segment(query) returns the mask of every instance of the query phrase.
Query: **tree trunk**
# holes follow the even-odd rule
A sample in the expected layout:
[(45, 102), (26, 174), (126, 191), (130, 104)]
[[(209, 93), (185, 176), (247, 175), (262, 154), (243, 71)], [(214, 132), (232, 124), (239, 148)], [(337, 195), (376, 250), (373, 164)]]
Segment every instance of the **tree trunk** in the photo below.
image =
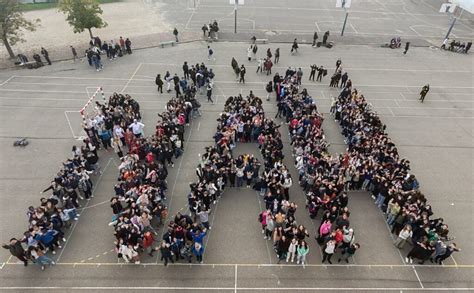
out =
[(90, 36), (91, 40), (93, 37), (93, 36), (91, 28), (88, 28), (88, 29)]
[(8, 41), (8, 38), (5, 36), (3, 36), (2, 39), (3, 43), (5, 46), (9, 54), (12, 59), (15, 58), (15, 55)]

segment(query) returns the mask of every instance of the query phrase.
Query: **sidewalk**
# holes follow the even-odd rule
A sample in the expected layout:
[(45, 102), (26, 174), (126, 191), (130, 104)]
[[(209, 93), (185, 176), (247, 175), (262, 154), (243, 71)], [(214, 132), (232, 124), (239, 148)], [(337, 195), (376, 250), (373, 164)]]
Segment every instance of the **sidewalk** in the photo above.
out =
[[(253, 33), (239, 33), (235, 34), (231, 32), (220, 32), (217, 41), (238, 42), (250, 42), (250, 38), (255, 35), (257, 39), (268, 39), (268, 43), (292, 43), (296, 37), (299, 44), (312, 44), (312, 34), (278, 34), (270, 35), (267, 33), (258, 31)], [(327, 41), (333, 42), (335, 46), (342, 45), (362, 45), (381, 46), (390, 41), (390, 40), (380, 36), (363, 36), (347, 35), (342, 37), (339, 35), (335, 36), (331, 35)], [(174, 35), (171, 33), (158, 33), (131, 37), (132, 45), (133, 50), (155, 47), (159, 46), (160, 42), (174, 40)], [(72, 54), (69, 47), (53, 47), (47, 48), (51, 61), (60, 61), (67, 60), (72, 58)], [(206, 40), (203, 36), (201, 32), (183, 31), (179, 36), (180, 41), (184, 43), (188, 42)], [(402, 42), (410, 41), (411, 46), (420, 47), (426, 47), (433, 46), (438, 41), (442, 42), (442, 40), (435, 40), (431, 41), (420, 39), (403, 39)], [(0, 69), (3, 69), (15, 67), (14, 61), (7, 59), (0, 59)], [(86, 43), (82, 44), (74, 44), (79, 56), (84, 56), (85, 51), (89, 45)], [(33, 51), (26, 55), (31, 56)], [(322, 37), (317, 40), (321, 41)]]

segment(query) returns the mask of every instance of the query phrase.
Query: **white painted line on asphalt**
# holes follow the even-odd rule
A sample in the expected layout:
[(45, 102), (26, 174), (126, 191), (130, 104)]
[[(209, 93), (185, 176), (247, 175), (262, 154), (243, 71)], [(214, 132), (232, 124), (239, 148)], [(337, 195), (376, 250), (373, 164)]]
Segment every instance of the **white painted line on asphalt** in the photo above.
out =
[(13, 78), (15, 78), (14, 74), (13, 76), (10, 77), (6, 80), (0, 84), (0, 88), (1, 87), (6, 84), (10, 82)]
[(448, 292), (453, 291), (471, 291), (473, 288), (463, 288), (459, 287), (455, 288), (428, 288), (396, 287), (236, 287), (192, 287), (194, 286), (186, 287), (161, 287), (157, 286), (141, 287), (134, 287), (115, 286), (111, 287), (99, 286), (95, 287), (91, 286), (50, 286), (46, 287), (34, 286), (30, 287), (22, 286), (11, 286), (9, 287), (0, 287), (1, 290), (58, 290), (62, 291), (69, 290), (81, 290), (85, 291), (92, 290), (96, 291), (99, 290), (106, 290), (110, 291), (123, 290), (137, 291), (162, 290), (201, 291), (282, 291), (290, 292), (295, 291), (362, 291), (360, 292), (369, 291), (381, 291), (379, 292), (388, 291), (444, 291)]
[(6, 261), (2, 263), (1, 268), (0, 266), (0, 270), (4, 268), (5, 265), (9, 264), (10, 261), (13, 255), (10, 255)]
[[(435, 69), (417, 69), (395, 68), (383, 68), (353, 67), (343, 68), (347, 71), (386, 71), (395, 72), (393, 71), (400, 72), (427, 72), (432, 73), (430, 72), (449, 73), (472, 73), (472, 70), (457, 70)], [(170, 66), (181, 66), (180, 64), (170, 63), (141, 63), (144, 65)], [(212, 64), (208, 67), (220, 67), (232, 69), (228, 64)], [(287, 66), (274, 66), (271, 68), (278, 69), (287, 69)], [(310, 69), (310, 66), (299, 66), (295, 65), (295, 67), (300, 67), (303, 69)], [(249, 64), (251, 65), (246, 65), (246, 67), (257, 68), (257, 65), (253, 65)], [(420, 87), (419, 85), (416, 87)]]
[(392, 111), (391, 107), (386, 107), (389, 111), (393, 117), (396, 117), (395, 113)]
[[(110, 200), (105, 200), (105, 201), (92, 205), (85, 207), (81, 209), (77, 209), (80, 210), (82, 210), (80, 211), (87, 209), (93, 208), (99, 206), (110, 202)], [(113, 160), (112, 157), (111, 159)]]
[[(399, 268), (407, 268), (412, 269), (413, 265), (416, 268), (428, 268), (432, 269), (436, 268), (443, 269), (466, 269), (470, 270), (474, 269), (474, 264), (448, 265), (429, 265), (425, 264), (421, 265), (417, 264), (308, 264), (305, 266), (314, 268), (327, 267), (334, 267), (367, 268), (388, 268), (392, 269)], [(172, 266), (203, 266), (226, 267), (234, 267), (236, 264), (240, 267), (270, 267), (293, 268), (299, 268), (302, 266), (294, 264), (267, 264), (223, 263), (179, 263), (175, 262), (167, 265)], [(94, 266), (98, 263), (84, 263), (72, 262), (66, 263), (57, 263), (57, 265), (64, 266)], [(101, 263), (102, 266), (137, 266), (133, 263)], [(154, 266), (163, 266), (163, 263), (147, 263), (139, 265)], [(6, 266), (15, 265), (22, 266), (23, 262), (17, 262), (13, 263), (7, 263)]]
[(412, 266), (414, 272), (419, 283), (421, 288), (423, 289), (424, 287), (422, 282), (414, 266)]
[(127, 87), (134, 78), (137, 73), (140, 69), (142, 65), (142, 63), (140, 63), (135, 70), (131, 76), (128, 80), (127, 82), (120, 92), (121, 93), (123, 93)]
[(349, 23), (350, 27), (353, 29), (356, 34), (360, 33), (355, 29), (355, 28), (352, 23)]
[(74, 131), (68, 116), (67, 113), (79, 113), (79, 111), (64, 111), (64, 114), (65, 116), (70, 130), (73, 138), (76, 139), (79, 137), (75, 135)]
[(321, 32), (320, 28), (317, 21), (316, 23), (315, 21), (315, 25), (317, 29), (317, 32)]
[[(26, 75), (22, 75), (20, 76), (15, 76), (15, 78), (34, 78), (53, 79), (64, 79), (83, 80), (106, 80), (123, 81), (127, 81), (130, 79), (116, 78), (96, 77), (79, 77), (59, 76), (44, 76)], [(150, 81), (147, 79), (134, 79), (135, 81), (137, 80), (146, 81)], [(143, 64), (148, 64), (146, 63), (145, 63)]]
[(196, 9), (193, 9), (193, 10), (190, 15), (187, 21), (184, 29), (187, 30), (188, 30), (189, 23), (190, 23), (192, 18), (194, 15), (196, 11)]
[[(81, 218), (83, 218), (84, 214), (82, 212), (81, 217), (78, 221), (75, 221), (74, 225), (71, 230), (65, 243), (56, 261), (58, 265), (63, 254), (66, 249), (70, 239), (72, 238), (74, 231)], [(102, 179), (102, 178), (106, 171), (110, 163), (113, 159), (114, 158), (110, 158), (107, 163), (99, 177), (92, 191), (93, 195), (96, 189), (99, 185)], [(84, 208), (88, 208), (87, 207), (91, 201), (89, 200), (88, 199)]]
[(238, 287), (237, 288), (238, 274), (238, 267), (239, 266), (235, 265), (235, 269), (234, 284), (234, 292), (237, 293)]
[[(53, 91), (37, 90), (15, 89), (4, 89), (0, 88), (0, 91), (23, 92), (46, 93), (59, 93), (84, 94), (84, 91), (59, 91), (55, 90)], [(356, 88), (372, 87), (376, 88), (380, 87), (391, 88), (419, 88), (419, 85), (396, 85), (387, 84), (389, 85), (377, 84), (359, 84)], [(438, 85), (440, 86), (430, 86), (430, 88), (449, 89), (465, 89), (470, 90), (474, 89), (474, 87), (458, 86)], [(328, 88), (327, 84), (319, 83), (320, 84), (312, 83), (302, 83), (302, 86), (307, 87), (323, 87)], [(229, 81), (221, 80), (217, 80), (216, 83), (231, 84), (238, 86), (239, 84), (235, 80)], [(156, 95), (156, 93), (145, 92), (143, 93), (137, 93), (129, 92), (129, 94), (150, 95)], [(267, 84), (267, 82), (246, 82), (246, 84)], [(129, 86), (132, 87), (155, 87), (153, 86)], [(468, 93), (453, 93), (453, 95), (460, 94), (464, 94), (468, 95)], [(104, 91), (104, 93), (115, 93), (112, 91)], [(153, 81), (151, 80), (144, 80), (147, 81)], [(133, 79), (135, 81), (139, 79)], [(414, 93), (411, 90), (410, 93)], [(260, 90), (259, 88), (255, 90)]]

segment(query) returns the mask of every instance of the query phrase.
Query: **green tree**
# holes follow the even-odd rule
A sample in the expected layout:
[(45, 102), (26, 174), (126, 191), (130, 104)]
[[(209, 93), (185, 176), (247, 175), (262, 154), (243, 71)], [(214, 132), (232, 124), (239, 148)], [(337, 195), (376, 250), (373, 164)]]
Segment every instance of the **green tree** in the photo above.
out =
[(37, 25), (39, 24), (40, 20), (38, 19), (32, 21), (25, 19), (21, 10), (21, 6), (17, 0), (0, 0), (0, 38), (3, 44), (6, 48), (11, 58), (15, 58), (15, 55), (11, 47), (12, 46), (19, 42), (26, 42), (23, 38), (23, 30), (31, 31), (35, 31)]
[(60, 0), (58, 5), (59, 11), (67, 15), (66, 19), (73, 28), (74, 33), (82, 33), (86, 28), (89, 32), (91, 38), (93, 39), (92, 28), (102, 28), (107, 26), (107, 24), (100, 16), (104, 11), (99, 7), (99, 3), (95, 0)]

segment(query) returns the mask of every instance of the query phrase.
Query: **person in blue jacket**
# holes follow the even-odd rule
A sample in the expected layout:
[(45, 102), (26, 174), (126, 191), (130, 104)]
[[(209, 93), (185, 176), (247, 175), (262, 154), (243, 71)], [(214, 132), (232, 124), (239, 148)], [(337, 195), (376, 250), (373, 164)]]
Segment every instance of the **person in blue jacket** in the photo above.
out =
[(198, 262), (202, 264), (203, 262), (204, 247), (202, 243), (196, 242), (195, 242), (192, 249), (193, 254), (195, 255)]

